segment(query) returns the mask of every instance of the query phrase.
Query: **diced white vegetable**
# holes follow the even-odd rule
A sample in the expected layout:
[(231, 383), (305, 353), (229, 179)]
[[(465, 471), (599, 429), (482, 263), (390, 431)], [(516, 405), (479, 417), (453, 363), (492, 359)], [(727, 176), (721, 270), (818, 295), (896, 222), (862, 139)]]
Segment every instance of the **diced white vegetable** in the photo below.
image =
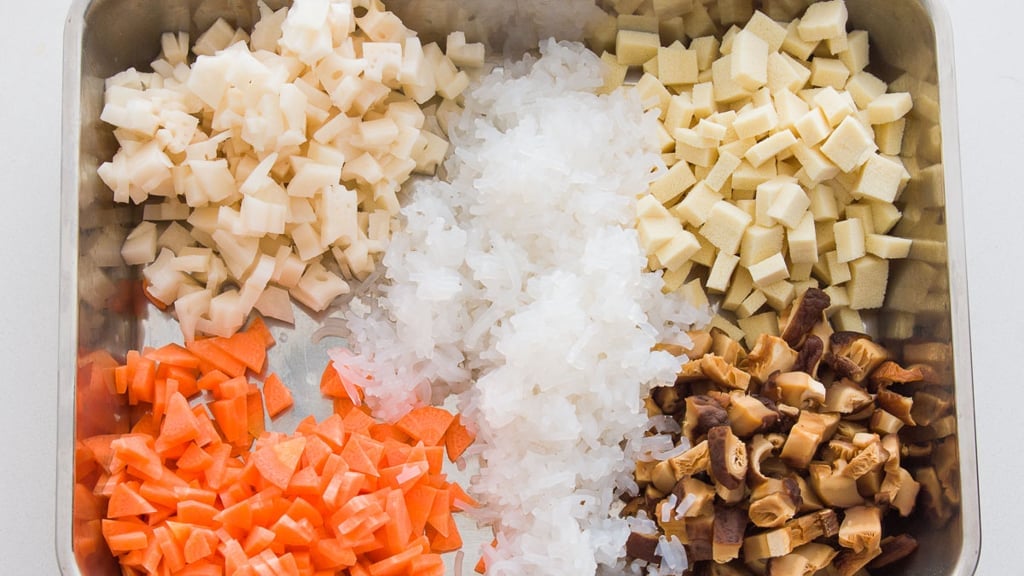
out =
[(153, 262), (157, 254), (157, 228), (155, 223), (149, 222), (142, 222), (129, 233), (121, 250), (121, 255), (125, 263), (129, 265), (140, 265)]

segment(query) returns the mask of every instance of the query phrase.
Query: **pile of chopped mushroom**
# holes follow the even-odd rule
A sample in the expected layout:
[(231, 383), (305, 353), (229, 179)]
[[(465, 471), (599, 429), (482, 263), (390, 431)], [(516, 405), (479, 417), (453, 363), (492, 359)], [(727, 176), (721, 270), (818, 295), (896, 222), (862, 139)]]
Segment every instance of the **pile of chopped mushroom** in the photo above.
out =
[[(955, 419), (949, 390), (951, 358), (948, 344), (910, 343), (885, 348), (863, 333), (833, 332), (825, 312), (830, 300), (822, 290), (810, 289), (780, 318), (781, 336), (762, 334), (750, 352), (718, 330), (693, 333), (693, 348), (675, 351), (690, 357), (674, 385), (655, 389), (647, 404), (651, 416), (669, 415), (681, 426), (675, 443), (689, 449), (663, 460), (637, 462), (636, 477), (641, 493), (628, 503), (623, 513), (655, 520), (658, 533), (633, 532), (627, 548), (632, 558), (652, 564), (660, 563), (658, 541), (676, 538), (685, 548), (692, 574), (789, 576), (818, 573), (851, 576), (898, 562), (915, 551), (918, 542), (909, 534), (889, 534), (888, 518), (909, 516), (921, 506), (936, 525), (950, 521), (957, 504)], [(906, 367), (891, 360), (901, 356)]]

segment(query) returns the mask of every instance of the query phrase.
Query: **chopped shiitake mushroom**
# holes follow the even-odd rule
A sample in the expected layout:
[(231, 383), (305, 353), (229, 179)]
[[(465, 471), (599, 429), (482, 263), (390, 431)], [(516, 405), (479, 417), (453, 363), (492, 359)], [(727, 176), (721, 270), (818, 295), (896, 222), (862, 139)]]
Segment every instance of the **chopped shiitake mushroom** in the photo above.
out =
[[(627, 505), (627, 514), (647, 510), (665, 537), (678, 537), (696, 574), (782, 576), (824, 573), (853, 576), (904, 559), (918, 547), (910, 535), (890, 533), (889, 518), (910, 516), (918, 503), (931, 520), (940, 524), (950, 521), (959, 502), (958, 465), (952, 395), (940, 382), (927, 380), (948, 369), (945, 347), (914, 344), (916, 365), (902, 366), (895, 355), (863, 333), (833, 331), (821, 307), (828, 305), (828, 294), (799, 297), (781, 324), (783, 336), (762, 334), (749, 352), (723, 332), (692, 333), (695, 354), (684, 366), (675, 385), (652, 390), (651, 413), (671, 415), (681, 426), (676, 438), (692, 447), (662, 462), (639, 462), (635, 476), (642, 493)], [(654, 536), (631, 536), (634, 558), (646, 559)]]

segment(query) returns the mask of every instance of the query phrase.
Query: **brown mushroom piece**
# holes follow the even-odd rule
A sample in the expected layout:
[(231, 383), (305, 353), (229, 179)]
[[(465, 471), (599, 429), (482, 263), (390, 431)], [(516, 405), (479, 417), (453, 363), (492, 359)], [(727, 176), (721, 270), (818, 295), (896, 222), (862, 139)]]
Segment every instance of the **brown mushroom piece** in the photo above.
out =
[(903, 423), (909, 426), (918, 426), (912, 416), (913, 399), (894, 392), (888, 389), (883, 388), (878, 390), (877, 399), (878, 406), (900, 419)]
[(676, 377), (676, 386), (707, 380), (702, 367), (701, 359), (697, 358), (689, 361), (683, 364), (679, 372)]
[(718, 426), (709, 430), (707, 437), (711, 478), (727, 490), (734, 490), (743, 486), (747, 471), (748, 465), (746, 446), (732, 431), (729, 426)]
[(825, 353), (825, 345), (821, 338), (813, 334), (807, 336), (798, 352), (797, 358), (791, 370), (796, 371), (804, 372), (816, 378), (818, 373), (818, 369)]
[(807, 559), (808, 574), (813, 574), (831, 564), (838, 552), (829, 545), (813, 542), (797, 547), (791, 554), (802, 556)]
[(678, 383), (670, 386), (663, 386), (652, 388), (650, 396), (659, 409), (663, 414), (676, 415), (682, 412), (685, 408), (685, 384)]
[(957, 443), (955, 438), (947, 437), (937, 442), (933, 454), (933, 464), (946, 500), (955, 504), (959, 504), (960, 500), (959, 477), (959, 463)]
[(720, 387), (731, 390), (747, 390), (751, 379), (750, 374), (738, 368), (734, 365), (726, 361), (726, 359), (720, 356), (709, 354), (701, 358), (701, 368), (706, 378), (710, 380)]
[(735, 435), (745, 438), (758, 432), (770, 429), (779, 420), (779, 413), (755, 397), (744, 395), (738, 395), (733, 397), (728, 410), (730, 425)]
[(868, 564), (868, 568), (875, 569), (882, 568), (899, 561), (909, 556), (918, 549), (918, 544), (915, 538), (909, 535), (905, 534), (887, 537), (881, 541), (881, 554)]
[(880, 546), (882, 530), (881, 523), (881, 509), (873, 506), (856, 506), (845, 510), (843, 520), (839, 530), (838, 541), (840, 545), (856, 552), (862, 552), (876, 549)]
[(742, 508), (720, 505), (716, 504), (713, 531), (713, 560), (717, 563), (723, 564), (738, 558), (743, 542), (744, 533), (747, 521), (745, 512)]
[[(686, 477), (692, 476), (708, 470), (709, 464), (709, 459), (708, 442), (704, 440), (683, 453), (668, 460), (675, 475), (677, 481), (681, 480)], [(650, 481), (650, 475), (648, 475), (648, 481)], [(653, 471), (653, 465), (650, 470)]]
[(677, 497), (678, 501), (677, 508), (681, 506), (681, 504), (687, 497), (692, 496), (692, 503), (688, 506), (686, 510), (676, 511), (681, 513), (684, 518), (701, 516), (711, 513), (715, 495), (714, 487), (696, 478), (683, 478), (677, 485), (673, 492)]
[(682, 432), (691, 443), (695, 443), (696, 439), (705, 434), (712, 428), (729, 424), (728, 412), (714, 399), (705, 395), (696, 395), (685, 398), (686, 408), (682, 428)]
[(874, 399), (866, 390), (857, 383), (849, 379), (844, 378), (828, 387), (822, 409), (827, 412), (837, 412), (843, 414), (852, 414), (873, 405)]
[(784, 339), (766, 333), (759, 336), (753, 348), (747, 356), (744, 367), (749, 373), (753, 380), (759, 384), (765, 382), (773, 372), (786, 372), (792, 370), (799, 354), (789, 346)]
[(822, 318), (822, 313), (832, 304), (829, 295), (819, 288), (809, 288), (800, 295), (794, 302), (790, 313), (785, 324), (781, 329), (781, 336), (791, 347), (798, 347), (803, 339)]
[(928, 467), (916, 470), (913, 477), (920, 485), (920, 495), (922, 504), (929, 517), (940, 526), (944, 525), (952, 518), (954, 511), (947, 499), (943, 497), (943, 491), (934, 468)]
[(874, 370), (870, 376), (870, 381), (877, 387), (888, 387), (895, 383), (899, 383), (903, 384), (907, 383), (920, 382), (923, 378), (922, 372), (919, 368), (905, 369), (895, 362), (891, 361), (885, 361)]
[(638, 460), (635, 465), (634, 474), (634, 478), (641, 488), (645, 488), (651, 482), (653, 470), (657, 463), (653, 461), (648, 461)]
[[(911, 365), (922, 364), (929, 366), (936, 372), (935, 376), (942, 380), (947, 380), (952, 373), (953, 357), (952, 347), (949, 343), (926, 342), (922, 343), (909, 343), (903, 346), (903, 360), (911, 369)], [(928, 375), (921, 371), (925, 377), (925, 381), (929, 381)]]
[(802, 408), (825, 402), (826, 398), (826, 390), (825, 385), (803, 372), (788, 372), (778, 374), (774, 379), (774, 384), (778, 388), (781, 401), (789, 405)]
[(862, 504), (864, 500), (859, 491), (856, 479), (846, 475), (843, 472), (847, 465), (844, 461), (838, 460), (831, 465), (823, 463), (813, 463), (808, 468), (809, 475), (808, 482), (814, 491), (825, 505), (837, 508), (846, 508)]
[(677, 482), (672, 463), (668, 460), (657, 462), (651, 471), (651, 484), (659, 491), (665, 494), (671, 493)]
[(659, 534), (644, 534), (636, 532), (631, 532), (626, 542), (626, 553), (630, 557), (643, 560), (649, 563), (659, 563), (660, 559), (656, 552), (659, 541)]
[(836, 332), (831, 336), (830, 351), (826, 358), (826, 362), (830, 365), (838, 376), (847, 377), (859, 383), (865, 380), (880, 364), (888, 359), (888, 353), (885, 348), (874, 342), (865, 334), (853, 332)]
[(732, 562), (727, 564), (708, 563), (706, 572), (697, 572), (697, 574), (702, 574), (702, 576), (750, 576), (751, 572), (736, 562)]
[(690, 358), (699, 358), (710, 352), (712, 344), (712, 337), (709, 331), (700, 330), (702, 331), (694, 331), (686, 332), (691, 341), (691, 345), (683, 350), (685, 355)]
[(897, 417), (886, 411), (881, 409), (875, 409), (872, 414), (870, 421), (870, 427), (872, 431), (881, 434), (893, 434), (898, 433), (900, 429), (904, 426), (904, 422)]
[(877, 471), (889, 460), (889, 454), (882, 446), (880, 441), (876, 436), (876, 440), (862, 448), (848, 464), (843, 470), (843, 475), (856, 479), (858, 479), (870, 472)]
[(781, 557), (770, 559), (767, 564), (767, 576), (804, 576), (811, 573), (808, 560), (802, 556), (791, 553)]
[(898, 511), (901, 517), (907, 517), (913, 512), (921, 486), (907, 470), (898, 467), (895, 471), (886, 471), (884, 479), (874, 497), (875, 504), (882, 506), (887, 505)]
[(911, 418), (921, 426), (928, 426), (934, 421), (950, 413), (954, 405), (952, 395), (947, 391), (931, 387), (927, 389), (916, 391), (913, 395), (913, 404), (911, 410)]
[(838, 534), (839, 527), (838, 518), (833, 510), (826, 509), (801, 516), (789, 521), (782, 527), (746, 537), (744, 541), (743, 550), (744, 557), (749, 561), (763, 558), (775, 558), (787, 555), (796, 548), (822, 537), (828, 538)]
[(770, 479), (763, 474), (761, 468), (761, 464), (773, 455), (775, 447), (765, 436), (757, 434), (747, 443), (748, 460), (747, 483), (753, 490)]
[(835, 414), (819, 414), (805, 410), (800, 413), (799, 419), (790, 431), (780, 454), (781, 459), (793, 468), (802, 469), (806, 468), (813, 458), (821, 443), (830, 439), (835, 432), (839, 422), (839, 416)]
[(686, 524), (687, 540), (688, 540), (687, 549), (689, 559), (694, 562), (708, 560), (713, 560), (713, 555), (714, 521), (715, 517), (713, 511), (687, 520)]
[(756, 526), (762, 528), (775, 528), (783, 525), (795, 516), (803, 503), (798, 482), (792, 478), (771, 479), (751, 492), (750, 503), (747, 514), (751, 522)]
[(844, 550), (837, 555), (832, 564), (835, 573), (839, 576), (857, 576), (861, 570), (882, 553), (879, 547), (877, 549), (860, 552), (855, 552), (851, 550)]

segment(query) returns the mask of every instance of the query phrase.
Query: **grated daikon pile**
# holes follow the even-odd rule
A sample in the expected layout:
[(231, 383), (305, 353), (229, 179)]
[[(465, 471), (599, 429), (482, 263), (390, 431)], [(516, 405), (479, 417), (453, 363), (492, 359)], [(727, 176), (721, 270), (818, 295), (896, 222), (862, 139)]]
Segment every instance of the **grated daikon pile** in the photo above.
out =
[(481, 463), (470, 492), (482, 502), (477, 519), (494, 527), (499, 545), (485, 552), (489, 575), (591, 574), (622, 569), (629, 526), (617, 516), (618, 494), (636, 488), (631, 477), (647, 418), (641, 401), (651, 385), (673, 382), (682, 361), (664, 352), (652, 352), (653, 344), (686, 338), (682, 331), (705, 317), (677, 297), (662, 295), (660, 276), (643, 272), (646, 259), (634, 227), (636, 197), (665, 169), (657, 150), (657, 115), (645, 114), (636, 94), (620, 91), (603, 97), (593, 94), (602, 85), (601, 61), (581, 45), (549, 41), (541, 45), (541, 55), (491, 72), (467, 93), (464, 111), (450, 123), (453, 154), (446, 163), (448, 182), (436, 179), (415, 183), (383, 261), (387, 275), (378, 295), (356, 297), (345, 312), (354, 356), (345, 358), (343, 370), (375, 375), (365, 382), (367, 398), (377, 415), (394, 419), (421, 401), (439, 402), (450, 393), (457, 394), (462, 417), (477, 429), (477, 443), (469, 451)]

